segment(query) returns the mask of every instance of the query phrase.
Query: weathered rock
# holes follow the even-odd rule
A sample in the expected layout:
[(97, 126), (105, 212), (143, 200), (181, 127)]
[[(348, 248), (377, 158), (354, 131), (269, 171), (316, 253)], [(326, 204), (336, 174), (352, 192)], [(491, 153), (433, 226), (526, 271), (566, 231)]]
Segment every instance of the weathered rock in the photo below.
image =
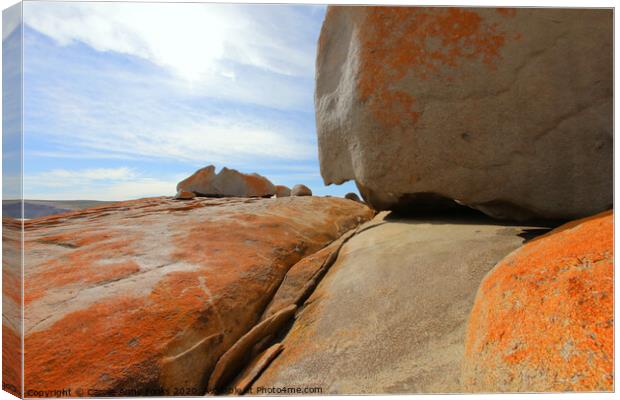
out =
[(253, 382), (260, 374), (279, 354), (283, 350), (283, 345), (280, 343), (276, 343), (264, 351), (258, 356), (246, 367), (244, 369), (235, 380), (231, 386), (231, 392), (235, 394), (244, 394), (250, 387)]
[(300, 306), (302, 301), (306, 299), (316, 287), (323, 275), (336, 259), (342, 245), (357, 232), (354, 228), (324, 248), (313, 254), (304, 258), (290, 268), (281, 284), (270, 302), (266, 308), (261, 319), (267, 318), (279, 311), (293, 304)]
[(209, 165), (198, 170), (190, 176), (177, 184), (177, 192), (182, 191), (190, 191), (195, 193), (206, 194), (214, 190), (212, 185), (213, 181), (217, 174), (215, 172), (215, 166)]
[(276, 193), (275, 191), (275, 196), (278, 198), (291, 196), (291, 189), (284, 185), (276, 185), (275, 187)]
[(312, 196), (312, 192), (311, 189), (306, 186), (302, 184), (298, 184), (293, 187), (291, 194), (293, 196)]
[(377, 210), (412, 207), (429, 200), (426, 194), (455, 200), (498, 218), (521, 219), (536, 217), (565, 219), (583, 217), (609, 208), (612, 203), (612, 10), (578, 9), (524, 9), (329, 6), (320, 36), (317, 60), (315, 103), (321, 173), (326, 184), (355, 180), (364, 199)]
[(197, 171), (191, 176), (182, 181), (177, 184), (177, 191), (190, 191), (202, 196), (219, 197), (270, 197), (276, 193), (275, 186), (266, 178), (258, 174), (245, 174), (233, 169), (229, 169), (225, 167), (217, 174), (215, 174), (215, 167), (211, 165)]
[(350, 192), (343, 196), (347, 199), (358, 202), (362, 202), (358, 195), (356, 193)]
[(25, 221), (25, 390), (40, 390), (52, 388), (93, 389), (91, 395), (174, 394), (174, 388), (185, 388), (185, 394), (204, 395), (210, 374), (220, 356), (255, 325), (290, 267), (302, 258), (319, 250), (373, 215), (368, 208), (343, 199), (308, 197), (278, 199), (196, 199), (180, 202), (170, 198), (154, 198), (131, 201)]
[(22, 388), (22, 352), (21, 340), (23, 327), (22, 322), (23, 315), (21, 307), (22, 301), (21, 287), (23, 282), (22, 277), (22, 268), (21, 223), (19, 219), (3, 217), (2, 222), (2, 382), (4, 390), (18, 397), (23, 397)]
[(255, 326), (235, 343), (218, 361), (209, 379), (208, 386), (208, 391), (213, 392), (227, 384), (235, 375), (241, 371), (254, 351), (260, 353), (265, 349), (256, 349), (255, 346), (267, 338), (276, 333), (294, 316), (297, 306), (295, 305), (290, 305), (262, 321)]
[(610, 211), (595, 216), (572, 222), (519, 248), (499, 263), (485, 278), (478, 292), (468, 327), (463, 375), (466, 391), (502, 392), (613, 391), (614, 341), (614, 326), (613, 215)]
[(479, 285), (484, 276), (496, 263), (522, 243), (523, 227), (494, 225), (487, 219), (421, 219), (397, 220), (385, 217), (383, 213), (358, 229), (358, 233), (344, 244), (337, 259), (299, 312), (289, 333), (282, 341), (285, 348), (256, 381), (252, 387), (321, 387), (324, 394), (454, 392), (460, 391), (460, 378), (466, 323)]
[(196, 194), (193, 192), (181, 190), (180, 191), (179, 190), (175, 196), (175, 199), (183, 200), (187, 200), (192, 199), (196, 197)]

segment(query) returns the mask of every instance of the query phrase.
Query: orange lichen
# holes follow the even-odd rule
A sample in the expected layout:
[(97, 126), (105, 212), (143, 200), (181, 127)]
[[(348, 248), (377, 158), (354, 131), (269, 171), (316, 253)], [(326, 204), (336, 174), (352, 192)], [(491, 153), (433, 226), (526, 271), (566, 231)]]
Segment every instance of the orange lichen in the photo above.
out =
[(21, 390), (21, 370), (21, 336), (11, 328), (4, 323), (2, 326), (2, 377), (3, 389), (18, 397), (22, 397)]
[(470, 369), (478, 371), (477, 379), (485, 390), (499, 384), (498, 371), (509, 371), (513, 381), (519, 376), (530, 376), (530, 388), (509, 387), (505, 390), (612, 390), (613, 383), (613, 213), (607, 212), (567, 224), (525, 245), (498, 264), (481, 285), (470, 319), (466, 343), (466, 358)]
[[(207, 337), (220, 334), (222, 339), (209, 344), (204, 352), (214, 361), (256, 321), (289, 267), (302, 256), (325, 245), (345, 231), (372, 216), (370, 209), (349, 200), (306, 197), (279, 199), (198, 199), (186, 203), (162, 198), (120, 203), (96, 211), (86, 210), (59, 217), (27, 221), (26, 251), (33, 256), (26, 259), (27, 285), (27, 332), (25, 340), (25, 373), (26, 391), (54, 388), (72, 388), (72, 396), (78, 396), (77, 389), (97, 388), (99, 394), (114, 395), (107, 390), (157, 388), (160, 384), (199, 389), (200, 382), (177, 374), (176, 358)], [(200, 364), (197, 374), (209, 372), (207, 364)], [(145, 273), (123, 280), (138, 271), (138, 265), (142, 265)]]
[[(55, 244), (62, 246), (77, 246), (67, 253), (43, 263), (38, 268), (27, 275), (24, 290), (24, 303), (27, 304), (43, 296), (49, 290), (53, 288), (57, 289), (70, 284), (97, 284), (122, 278), (137, 272), (141, 269), (135, 261), (107, 262), (109, 258), (122, 256), (126, 257), (133, 255), (132, 244), (137, 240), (137, 236), (125, 234), (114, 240), (103, 240), (119, 236), (117, 232), (107, 231), (109, 232), (90, 235), (79, 232), (52, 235), (39, 239), (38, 243)], [(25, 247), (27, 251), (36, 248), (37, 244), (27, 241)]]
[(270, 182), (265, 179), (265, 178), (253, 175), (245, 175), (244, 178), (248, 187), (248, 192), (253, 193), (268, 193), (270, 188)]
[(517, 9), (515, 8), (507, 8), (501, 7), (503, 8), (497, 8), (496, 11), (503, 16), (508, 17), (512, 17), (516, 16), (517, 12)]
[[(409, 93), (396, 89), (400, 81), (410, 74), (417, 79), (425, 80), (440, 73), (446, 68), (458, 68), (464, 60), (479, 60), (491, 69), (495, 68), (495, 62), (500, 56), (500, 50), (505, 44), (506, 34), (498, 28), (497, 23), (487, 23), (476, 10), (457, 8), (381, 7), (364, 7), (365, 17), (360, 34), (360, 71), (358, 86), (360, 101), (365, 102), (376, 118), (387, 127), (393, 127), (401, 124), (403, 119), (414, 125), (420, 117), (420, 111), (416, 109), (416, 99)], [(444, 79), (453, 79), (450, 75)]]

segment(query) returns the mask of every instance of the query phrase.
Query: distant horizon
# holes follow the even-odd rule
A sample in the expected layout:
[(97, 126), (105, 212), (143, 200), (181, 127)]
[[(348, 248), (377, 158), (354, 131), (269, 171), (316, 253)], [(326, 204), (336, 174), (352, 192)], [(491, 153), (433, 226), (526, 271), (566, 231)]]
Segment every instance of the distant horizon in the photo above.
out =
[[(338, 196), (357, 191), (354, 183), (325, 186), (320, 176), (313, 99), (316, 45), (326, 5), (267, 5), (251, 4), (40, 2), (34, 1), (23, 4), (24, 159), (23, 198), (56, 201), (68, 201), (88, 198), (97, 201), (121, 201), (147, 197), (174, 196), (177, 183), (206, 165), (233, 168), (245, 173), (259, 173), (275, 184), (288, 185), (303, 184), (311, 188), (314, 194)], [(17, 26), (3, 32), (3, 44), (19, 36)]]

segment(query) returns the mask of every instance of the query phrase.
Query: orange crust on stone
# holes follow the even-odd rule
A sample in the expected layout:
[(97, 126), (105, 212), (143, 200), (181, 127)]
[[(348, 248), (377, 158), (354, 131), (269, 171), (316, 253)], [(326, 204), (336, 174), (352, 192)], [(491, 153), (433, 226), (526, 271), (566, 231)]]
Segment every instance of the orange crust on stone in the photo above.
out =
[(466, 342), (466, 355), (463, 373), (468, 376), (466, 384), (483, 391), (505, 390), (510, 391), (588, 391), (613, 390), (613, 213), (609, 211), (594, 216), (569, 223), (525, 245), (508, 256), (489, 273), (481, 285), (470, 318)]
[[(410, 93), (392, 89), (411, 72), (416, 79), (426, 80), (447, 68), (456, 69), (466, 60), (478, 60), (493, 70), (496, 62), (500, 57), (500, 51), (507, 41), (506, 35), (496, 23), (487, 22), (475, 9), (455, 8), (389, 7), (364, 7), (365, 19), (359, 32), (360, 48), (360, 71), (358, 86), (360, 101), (366, 103), (376, 119), (380, 121), (387, 127), (394, 127), (401, 124), (403, 118), (408, 119), (413, 126), (420, 117), (420, 110), (416, 108), (416, 98)], [(513, 9), (498, 9), (498, 13), (505, 17), (512, 17), (517, 11)]]

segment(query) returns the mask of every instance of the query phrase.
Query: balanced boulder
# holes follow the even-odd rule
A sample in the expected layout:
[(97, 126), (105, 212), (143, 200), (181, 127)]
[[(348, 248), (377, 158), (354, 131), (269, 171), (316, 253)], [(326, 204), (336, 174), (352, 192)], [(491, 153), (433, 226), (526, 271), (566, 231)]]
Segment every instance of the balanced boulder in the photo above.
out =
[(485, 278), (479, 289), (469, 322), (463, 371), (464, 390), (473, 392), (612, 391), (614, 376), (614, 328), (613, 213), (608, 212), (570, 223), (526, 244), (501, 261)]
[(413, 207), (418, 203), (442, 196), (499, 218), (522, 219), (534, 218), (575, 219), (608, 209), (612, 203), (612, 53), (613, 11), (608, 9), (533, 9), (382, 7), (329, 6), (318, 46), (315, 103), (321, 173), (325, 184), (355, 180), (364, 199), (376, 210)]
[(276, 185), (275, 187), (276, 193), (275, 191), (275, 196), (278, 198), (291, 196), (291, 189), (284, 185)]
[(291, 194), (293, 196), (312, 196), (312, 192), (311, 189), (306, 186), (302, 184), (298, 184), (293, 187)]
[(266, 178), (256, 173), (250, 174), (245, 174), (233, 169), (224, 167), (217, 175), (215, 172), (215, 167), (211, 165), (198, 170), (189, 177), (177, 184), (177, 191), (190, 191), (202, 196), (217, 197), (268, 197), (274, 195), (276, 191), (275, 186)]

